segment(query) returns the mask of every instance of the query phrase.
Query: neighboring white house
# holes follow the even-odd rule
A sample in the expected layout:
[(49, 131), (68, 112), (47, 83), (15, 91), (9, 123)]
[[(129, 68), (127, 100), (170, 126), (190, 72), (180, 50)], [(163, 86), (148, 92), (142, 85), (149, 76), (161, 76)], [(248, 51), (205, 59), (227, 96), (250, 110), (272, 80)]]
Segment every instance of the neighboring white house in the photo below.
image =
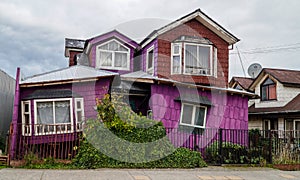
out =
[(291, 130), (300, 131), (300, 71), (294, 70), (282, 69), (278, 69), (264, 68), (256, 78), (251, 81), (253, 82), (249, 85), (250, 81), (248, 77), (248, 87), (244, 85), (246, 81), (242, 81), (245, 79), (234, 78), (231, 80), (230, 85), (233, 88), (240, 88), (241, 85), (244, 90), (255, 93), (261, 97), (259, 99), (251, 100), (249, 102), (249, 123), (248, 125), (249, 129), (274, 130)]

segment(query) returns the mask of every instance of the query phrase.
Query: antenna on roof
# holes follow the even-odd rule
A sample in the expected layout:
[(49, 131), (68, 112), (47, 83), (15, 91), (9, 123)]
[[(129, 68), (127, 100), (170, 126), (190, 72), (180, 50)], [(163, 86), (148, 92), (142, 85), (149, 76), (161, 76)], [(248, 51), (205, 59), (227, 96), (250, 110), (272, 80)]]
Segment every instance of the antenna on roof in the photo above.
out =
[(256, 78), (261, 71), (262, 70), (262, 66), (258, 63), (255, 63), (251, 64), (248, 68), (248, 73), (250, 77), (254, 79), (255, 78)]

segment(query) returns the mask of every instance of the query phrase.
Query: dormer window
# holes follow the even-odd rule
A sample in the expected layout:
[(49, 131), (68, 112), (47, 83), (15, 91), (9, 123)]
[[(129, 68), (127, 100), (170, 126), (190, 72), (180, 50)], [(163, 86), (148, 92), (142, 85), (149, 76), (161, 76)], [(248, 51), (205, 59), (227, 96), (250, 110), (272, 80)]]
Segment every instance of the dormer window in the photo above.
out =
[(277, 99), (276, 92), (276, 84), (272, 79), (268, 78), (263, 82), (263, 84), (261, 86), (261, 99), (262, 101), (275, 100)]
[(96, 62), (96, 68), (110, 69), (121, 70), (130, 70), (130, 53), (130, 49), (125, 46), (117, 40), (114, 39), (97, 46), (96, 49), (96, 57), (97, 55)]

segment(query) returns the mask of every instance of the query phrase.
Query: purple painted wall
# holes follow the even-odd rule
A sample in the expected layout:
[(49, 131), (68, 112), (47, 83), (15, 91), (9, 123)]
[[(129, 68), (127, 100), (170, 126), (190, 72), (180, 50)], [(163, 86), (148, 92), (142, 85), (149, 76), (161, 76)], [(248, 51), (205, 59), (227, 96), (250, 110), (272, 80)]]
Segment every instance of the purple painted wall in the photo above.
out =
[[(207, 109), (207, 115), (206, 128), (216, 128), (233, 129), (237, 129), (248, 130), (248, 98), (240, 95), (231, 95), (217, 92), (199, 91), (199, 96), (205, 96), (211, 101), (213, 105)], [(181, 87), (171, 86), (160, 84), (158, 85), (156, 84), (151, 86), (151, 98), (153, 114), (154, 119), (161, 120), (166, 128), (177, 128), (179, 124), (180, 120), (181, 102), (173, 100), (181, 94), (197, 93), (197, 91), (190, 89), (186, 87)]]
[(106, 70), (119, 73), (119, 74), (123, 74), (131, 72), (133, 72), (134, 66), (134, 50), (140, 46), (135, 42), (117, 31), (111, 31), (111, 32), (98, 36), (94, 38), (90, 41), (91, 47), (92, 45), (91, 51), (89, 56), (91, 59), (91, 65), (92, 67), (96, 67), (96, 46), (112, 39), (113, 38), (117, 39), (130, 49), (130, 70), (128, 71), (124, 70), (120, 70), (104, 69)]
[(157, 64), (158, 60), (157, 62), (158, 56), (158, 41), (155, 39), (146, 46), (143, 48), (142, 53), (142, 57), (141, 66), (143, 71), (146, 72), (146, 66), (147, 54), (147, 50), (152, 47), (154, 47), (154, 52), (153, 50), (154, 56), (154, 76), (157, 76)]
[[(168, 131), (168, 137), (175, 147), (185, 147), (193, 149), (197, 146), (201, 152), (204, 152), (205, 148), (212, 143), (220, 138), (218, 133), (220, 128), (228, 130), (223, 132), (223, 140), (234, 143), (247, 146), (248, 142), (247, 134), (244, 133), (248, 130), (248, 98), (240, 95), (230, 95), (226, 93), (212, 92), (193, 89), (181, 86), (179, 87), (160, 84), (154, 84), (151, 88), (151, 93), (150, 106), (153, 111), (153, 118), (162, 122)], [(213, 105), (207, 108), (206, 124), (203, 134), (199, 134), (196, 136), (192, 135), (192, 131), (181, 131), (177, 129), (180, 127), (181, 101), (173, 101), (181, 94), (196, 94), (197, 92), (201, 96), (206, 96), (211, 102)], [(231, 133), (228, 129), (239, 130), (242, 133)]]

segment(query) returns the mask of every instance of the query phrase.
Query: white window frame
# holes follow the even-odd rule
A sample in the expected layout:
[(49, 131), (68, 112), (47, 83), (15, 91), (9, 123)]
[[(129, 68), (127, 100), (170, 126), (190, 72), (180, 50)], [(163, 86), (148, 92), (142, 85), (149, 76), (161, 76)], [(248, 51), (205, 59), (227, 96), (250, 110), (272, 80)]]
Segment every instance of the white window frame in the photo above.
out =
[[(172, 43), (171, 46), (171, 75), (176, 74), (182, 74), (182, 43)], [(179, 72), (173, 72), (173, 60), (174, 56), (179, 56), (180, 62), (179, 68)], [(179, 46), (179, 51), (178, 53), (174, 53), (175, 46)]]
[[(263, 130), (270, 130), (271, 128), (271, 121), (268, 119), (264, 119), (263, 122)], [(268, 125), (268, 127), (265, 126), (267, 121)]]
[[(75, 110), (74, 108), (75, 113), (76, 125), (76, 129), (77, 131), (81, 131), (83, 130), (83, 126), (82, 128), (85, 119), (84, 112), (84, 99), (82, 98), (75, 98), (74, 100), (75, 106)], [(82, 121), (79, 121), (78, 112), (81, 112), (82, 117)], [(77, 101), (78, 102), (80, 103), (80, 107), (81, 107), (80, 109), (77, 105)]]
[[(22, 115), (22, 135), (25, 136), (30, 136), (32, 133), (32, 129), (31, 114), (31, 105), (30, 100), (26, 101), (22, 101), (21, 111)], [(27, 125), (25, 121), (25, 114), (28, 115), (29, 115), (29, 124)], [(28, 112), (25, 112), (25, 107), (26, 103), (28, 106)]]
[(299, 131), (300, 133), (300, 130), (296, 130), (296, 122), (300, 122), (300, 119), (295, 119), (294, 118), (293, 123), (294, 137), (297, 138), (299, 138), (300, 136)]
[[(35, 135), (44, 135), (55, 134), (72, 133), (74, 132), (73, 119), (73, 99), (71, 98), (55, 98), (51, 99), (35, 99), (34, 102), (34, 129)], [(57, 101), (69, 101), (70, 105), (70, 121), (72, 122), (68, 123), (57, 124), (55, 122), (55, 116), (53, 116), (54, 120), (54, 130), (52, 131), (46, 132), (42, 132), (38, 133), (38, 128), (39, 124), (37, 124), (37, 103), (40, 102), (48, 102), (50, 101), (54, 102)], [(67, 130), (63, 131), (56, 132), (56, 125), (62, 125), (65, 124), (66, 127), (64, 128)], [(67, 125), (71, 124), (71, 130), (69, 130), (67, 129)], [(53, 113), (55, 110), (55, 108), (53, 108)]]
[[(154, 55), (155, 57), (154, 50), (154, 45), (151, 46), (151, 47), (147, 49), (146, 58), (146, 72), (152, 75), (154, 74), (154, 63), (155, 65), (154, 61), (155, 59)], [(152, 60), (152, 67), (150, 68), (148, 68), (149, 59), (148, 55), (149, 57), (149, 52), (152, 51), (153, 51)]]
[[(96, 46), (96, 68), (110, 69), (117, 70), (130, 70), (130, 48), (127, 47), (122, 43), (116, 39), (112, 39), (110, 40), (105, 42), (101, 44)], [(99, 47), (109, 43), (111, 42), (114, 41), (120, 45), (128, 50), (127, 53), (124, 51), (118, 51), (106, 50), (98, 49)], [(126, 53), (127, 55), (127, 67), (115, 67), (115, 53)], [(110, 66), (102, 66), (100, 60), (100, 52), (107, 52), (112, 53), (112, 65)]]
[[(206, 120), (207, 114), (207, 106), (195, 105), (196, 104), (186, 103), (182, 103), (181, 108), (180, 123), (180, 125), (195, 127), (200, 128), (205, 128), (206, 126), (206, 122), (207, 118)], [(187, 124), (182, 122), (183, 114), (184, 113), (183, 108), (184, 110), (184, 105), (186, 105), (193, 106), (192, 117), (191, 116), (192, 120), (191, 123), (193, 124)], [(196, 109), (197, 107), (202, 108), (206, 109), (205, 110), (203, 124), (203, 126), (194, 125), (195, 123), (195, 115)]]
[[(184, 61), (183, 74), (190, 75), (195, 75), (208, 76), (212, 76), (214, 75), (212, 71), (213, 71), (214, 67), (213, 60), (213, 46), (211, 45), (201, 44), (195, 43), (191, 43), (188, 42), (184, 43)], [(186, 73), (186, 45), (190, 45), (197, 46), (197, 58), (198, 56), (198, 52), (199, 54), (198, 47), (200, 46), (205, 47), (209, 47), (210, 49), (210, 69), (209, 73), (204, 74), (200, 73)]]

